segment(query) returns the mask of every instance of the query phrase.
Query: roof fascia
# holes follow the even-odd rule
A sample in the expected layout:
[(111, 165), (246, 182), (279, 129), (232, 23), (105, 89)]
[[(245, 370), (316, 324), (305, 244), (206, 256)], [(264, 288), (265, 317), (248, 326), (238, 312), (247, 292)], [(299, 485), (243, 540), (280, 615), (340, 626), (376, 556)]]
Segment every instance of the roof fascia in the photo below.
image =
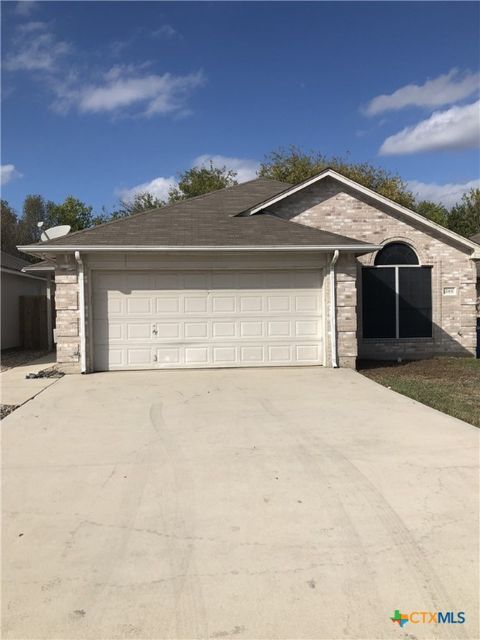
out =
[(361, 243), (349, 245), (295, 245), (239, 246), (184, 246), (180, 247), (170, 246), (155, 246), (133, 245), (126, 246), (118, 245), (85, 245), (81, 246), (63, 245), (52, 245), (48, 246), (34, 245), (19, 246), (18, 249), (26, 253), (34, 255), (46, 253), (59, 253), (76, 251), (93, 252), (156, 252), (161, 251), (176, 252), (237, 251), (331, 251), (338, 250), (354, 252), (361, 251), (373, 251), (381, 249), (381, 245)]

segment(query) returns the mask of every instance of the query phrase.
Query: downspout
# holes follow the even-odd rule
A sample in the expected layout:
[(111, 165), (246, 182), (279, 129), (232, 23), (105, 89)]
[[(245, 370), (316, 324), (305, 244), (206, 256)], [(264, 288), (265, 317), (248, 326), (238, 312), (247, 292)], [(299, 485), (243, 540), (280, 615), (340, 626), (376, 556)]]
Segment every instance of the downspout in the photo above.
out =
[(330, 265), (330, 312), (331, 334), (331, 352), (332, 368), (338, 368), (337, 355), (337, 333), (336, 310), (336, 289), (335, 266), (339, 257), (339, 251), (337, 248), (334, 252)]
[(79, 267), (78, 274), (80, 318), (80, 366), (82, 374), (86, 373), (86, 343), (85, 320), (85, 300), (84, 277), (84, 264), (79, 251), (75, 251), (75, 259), (77, 262)]
[(47, 330), (48, 338), (47, 336), (48, 346), (48, 350), (51, 351), (53, 347), (52, 334), (53, 336), (52, 325), (52, 307), (51, 303), (52, 281), (52, 276), (49, 274), (47, 274), (46, 279), (46, 301), (47, 323)]

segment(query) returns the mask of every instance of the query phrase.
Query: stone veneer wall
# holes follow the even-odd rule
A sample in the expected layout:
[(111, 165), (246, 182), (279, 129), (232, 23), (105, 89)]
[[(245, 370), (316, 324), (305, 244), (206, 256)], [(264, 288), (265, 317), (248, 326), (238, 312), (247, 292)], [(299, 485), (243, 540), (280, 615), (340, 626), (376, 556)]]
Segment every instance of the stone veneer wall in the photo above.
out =
[(56, 268), (55, 275), (56, 290), (55, 295), (56, 323), (56, 335), (57, 362), (61, 370), (67, 373), (75, 373), (80, 372), (80, 341), (79, 322), (80, 324), (78, 278), (76, 264), (71, 260)]
[[(337, 289), (338, 351), (340, 361), (348, 365), (354, 357), (354, 336), (358, 335), (358, 355), (365, 358), (386, 359), (399, 358), (418, 358), (436, 355), (471, 355), (475, 353), (476, 337), (476, 269), (466, 250), (415, 222), (403, 218), (394, 210), (380, 209), (378, 204), (355, 193), (333, 179), (327, 178), (270, 207), (269, 211), (290, 220), (375, 244), (383, 244), (393, 241), (403, 241), (411, 245), (418, 255), (420, 264), (432, 266), (432, 295), (433, 337), (412, 339), (362, 339), (361, 312), (361, 266), (373, 264), (375, 254), (371, 253), (354, 260), (342, 256), (337, 265)], [(448, 296), (443, 294), (444, 287), (456, 287), (456, 295)], [(358, 294), (359, 306), (356, 314), (355, 279), (359, 288)]]

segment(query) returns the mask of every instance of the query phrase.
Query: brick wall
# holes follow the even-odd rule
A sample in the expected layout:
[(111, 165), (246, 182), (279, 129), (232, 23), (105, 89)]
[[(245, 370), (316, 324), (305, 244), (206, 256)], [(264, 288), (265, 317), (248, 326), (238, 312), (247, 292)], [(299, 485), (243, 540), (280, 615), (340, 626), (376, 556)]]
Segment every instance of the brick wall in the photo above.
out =
[(63, 371), (71, 373), (80, 371), (80, 347), (79, 324), (79, 302), (78, 279), (76, 268), (76, 264), (71, 259), (70, 262), (62, 262), (62, 267), (57, 267), (55, 273), (56, 290), (55, 295), (56, 321), (55, 325), (56, 333), (57, 362)]
[[(290, 220), (375, 244), (385, 244), (392, 241), (405, 241), (414, 248), (421, 264), (432, 266), (432, 297), (433, 337), (429, 339), (415, 339), (363, 340), (361, 322), (361, 266), (373, 264), (375, 254), (371, 253), (354, 260), (342, 256), (337, 266), (337, 295), (338, 351), (339, 359), (348, 365), (354, 357), (354, 344), (358, 334), (358, 356), (366, 358), (390, 359), (395, 358), (419, 358), (442, 354), (450, 355), (469, 355), (475, 353), (476, 337), (475, 329), (476, 317), (476, 268), (465, 249), (417, 223), (406, 219), (393, 209), (381, 208), (377, 203), (355, 193), (333, 179), (327, 178), (270, 207), (270, 211)], [(447, 296), (443, 294), (444, 287), (454, 287), (457, 295)], [(357, 304), (355, 280), (359, 288)]]

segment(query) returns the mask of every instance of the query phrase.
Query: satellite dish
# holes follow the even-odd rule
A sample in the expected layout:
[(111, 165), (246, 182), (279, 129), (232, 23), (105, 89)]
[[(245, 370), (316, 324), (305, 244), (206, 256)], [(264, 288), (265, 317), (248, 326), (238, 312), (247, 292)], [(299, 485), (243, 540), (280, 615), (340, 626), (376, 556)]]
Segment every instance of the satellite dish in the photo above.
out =
[(46, 230), (41, 233), (41, 241), (45, 241), (60, 237), (67, 235), (70, 231), (71, 227), (70, 225), (59, 225), (61, 226), (56, 226)]

